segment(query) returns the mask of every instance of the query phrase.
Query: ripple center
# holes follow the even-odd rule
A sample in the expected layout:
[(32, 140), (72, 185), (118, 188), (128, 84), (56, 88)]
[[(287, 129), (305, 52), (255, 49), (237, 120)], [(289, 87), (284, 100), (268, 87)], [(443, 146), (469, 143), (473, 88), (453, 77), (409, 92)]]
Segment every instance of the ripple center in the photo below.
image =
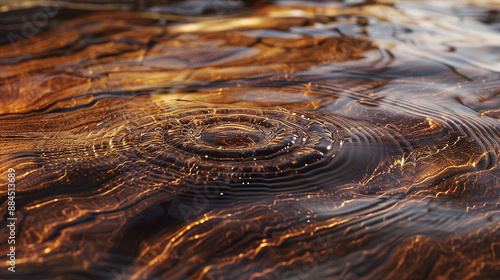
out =
[(205, 127), (200, 133), (199, 138), (202, 141), (207, 145), (215, 147), (220, 149), (225, 148), (247, 148), (262, 144), (268, 140), (270, 132), (269, 129), (250, 123), (222, 123)]

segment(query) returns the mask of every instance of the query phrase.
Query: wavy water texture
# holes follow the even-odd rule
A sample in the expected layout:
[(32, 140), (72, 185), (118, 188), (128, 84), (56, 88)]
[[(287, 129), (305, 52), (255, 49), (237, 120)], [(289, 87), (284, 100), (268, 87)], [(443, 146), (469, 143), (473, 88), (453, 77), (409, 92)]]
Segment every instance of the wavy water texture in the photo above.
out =
[[(0, 279), (496, 279), (500, 278), (500, 66), (497, 55), (500, 48), (500, 7), (493, 1), (469, 2), (345, 1), (326, 2), (316, 1), (119, 1), (64, 1), (0, 3), (0, 133), (1, 253), (10, 252), (7, 187), (8, 169), (16, 170), (16, 273), (8, 272), (9, 262), (0, 261)], [(27, 22), (37, 27), (29, 32), (22, 28)], [(34, 21), (45, 13), (46, 22)]]

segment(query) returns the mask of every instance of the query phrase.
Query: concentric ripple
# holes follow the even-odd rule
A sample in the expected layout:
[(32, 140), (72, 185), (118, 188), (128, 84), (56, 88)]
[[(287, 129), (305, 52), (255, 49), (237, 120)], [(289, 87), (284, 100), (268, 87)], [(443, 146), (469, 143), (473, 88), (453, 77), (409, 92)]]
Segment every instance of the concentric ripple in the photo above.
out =
[(178, 174), (188, 181), (203, 178), (233, 182), (239, 182), (243, 185), (250, 184), (249, 180), (287, 176), (327, 164), (339, 151), (344, 140), (339, 124), (327, 120), (296, 113), (281, 109), (194, 108), (186, 108), (155, 115), (152, 123), (149, 117), (133, 122), (134, 127), (124, 126), (124, 131), (115, 135), (127, 135), (123, 137), (114, 137), (111, 142), (117, 151), (129, 150), (133, 152), (132, 156), (136, 156), (143, 160), (170, 172)]

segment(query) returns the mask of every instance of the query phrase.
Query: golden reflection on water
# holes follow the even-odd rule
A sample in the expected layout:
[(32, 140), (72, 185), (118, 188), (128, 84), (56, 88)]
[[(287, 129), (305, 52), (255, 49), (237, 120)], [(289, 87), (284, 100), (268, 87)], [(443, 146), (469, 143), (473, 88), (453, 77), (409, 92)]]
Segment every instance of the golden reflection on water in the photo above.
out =
[[(331, 3), (308, 2), (242, 3), (233, 10), (217, 11), (211, 2), (197, 16), (180, 2), (159, 7), (157, 1), (120, 2), (128, 11), (104, 11), (108, 6), (81, 6), (74, 1), (65, 1), (42, 29), (27, 37), (13, 18), (0, 32), (5, 35), (0, 46), (0, 129), (1, 237), (9, 236), (7, 187), (8, 169), (16, 169), (16, 274), (8, 272), (9, 262), (0, 262), (0, 279), (313, 279), (497, 279), (500, 275), (500, 172), (498, 166), (500, 144), (498, 39), (498, 6), (492, 1), (479, 4), (447, 2)], [(3, 9), (5, 21), (18, 4)], [(1, 252), (9, 252), (11, 246), (2, 240)], [(27, 15), (44, 8), (19, 11)]]

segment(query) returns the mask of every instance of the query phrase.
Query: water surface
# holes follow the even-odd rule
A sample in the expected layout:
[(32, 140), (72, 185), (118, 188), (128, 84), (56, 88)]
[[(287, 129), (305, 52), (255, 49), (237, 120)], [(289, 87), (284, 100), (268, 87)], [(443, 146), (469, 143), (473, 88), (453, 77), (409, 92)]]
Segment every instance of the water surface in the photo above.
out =
[[(1, 236), (8, 237), (7, 172), (12, 167), (16, 175), (16, 274), (7, 271), (8, 263), (2, 260), (0, 276), (6, 279), (489, 279), (500, 278), (500, 97), (500, 6), (493, 1), (396, 1), (278, 1), (272, 2), (188, 1), (166, 4), (161, 1), (108, 1), (104, 3), (69, 1), (0, 3), (0, 112)], [(9, 245), (2, 241), (1, 252), (8, 252)]]

